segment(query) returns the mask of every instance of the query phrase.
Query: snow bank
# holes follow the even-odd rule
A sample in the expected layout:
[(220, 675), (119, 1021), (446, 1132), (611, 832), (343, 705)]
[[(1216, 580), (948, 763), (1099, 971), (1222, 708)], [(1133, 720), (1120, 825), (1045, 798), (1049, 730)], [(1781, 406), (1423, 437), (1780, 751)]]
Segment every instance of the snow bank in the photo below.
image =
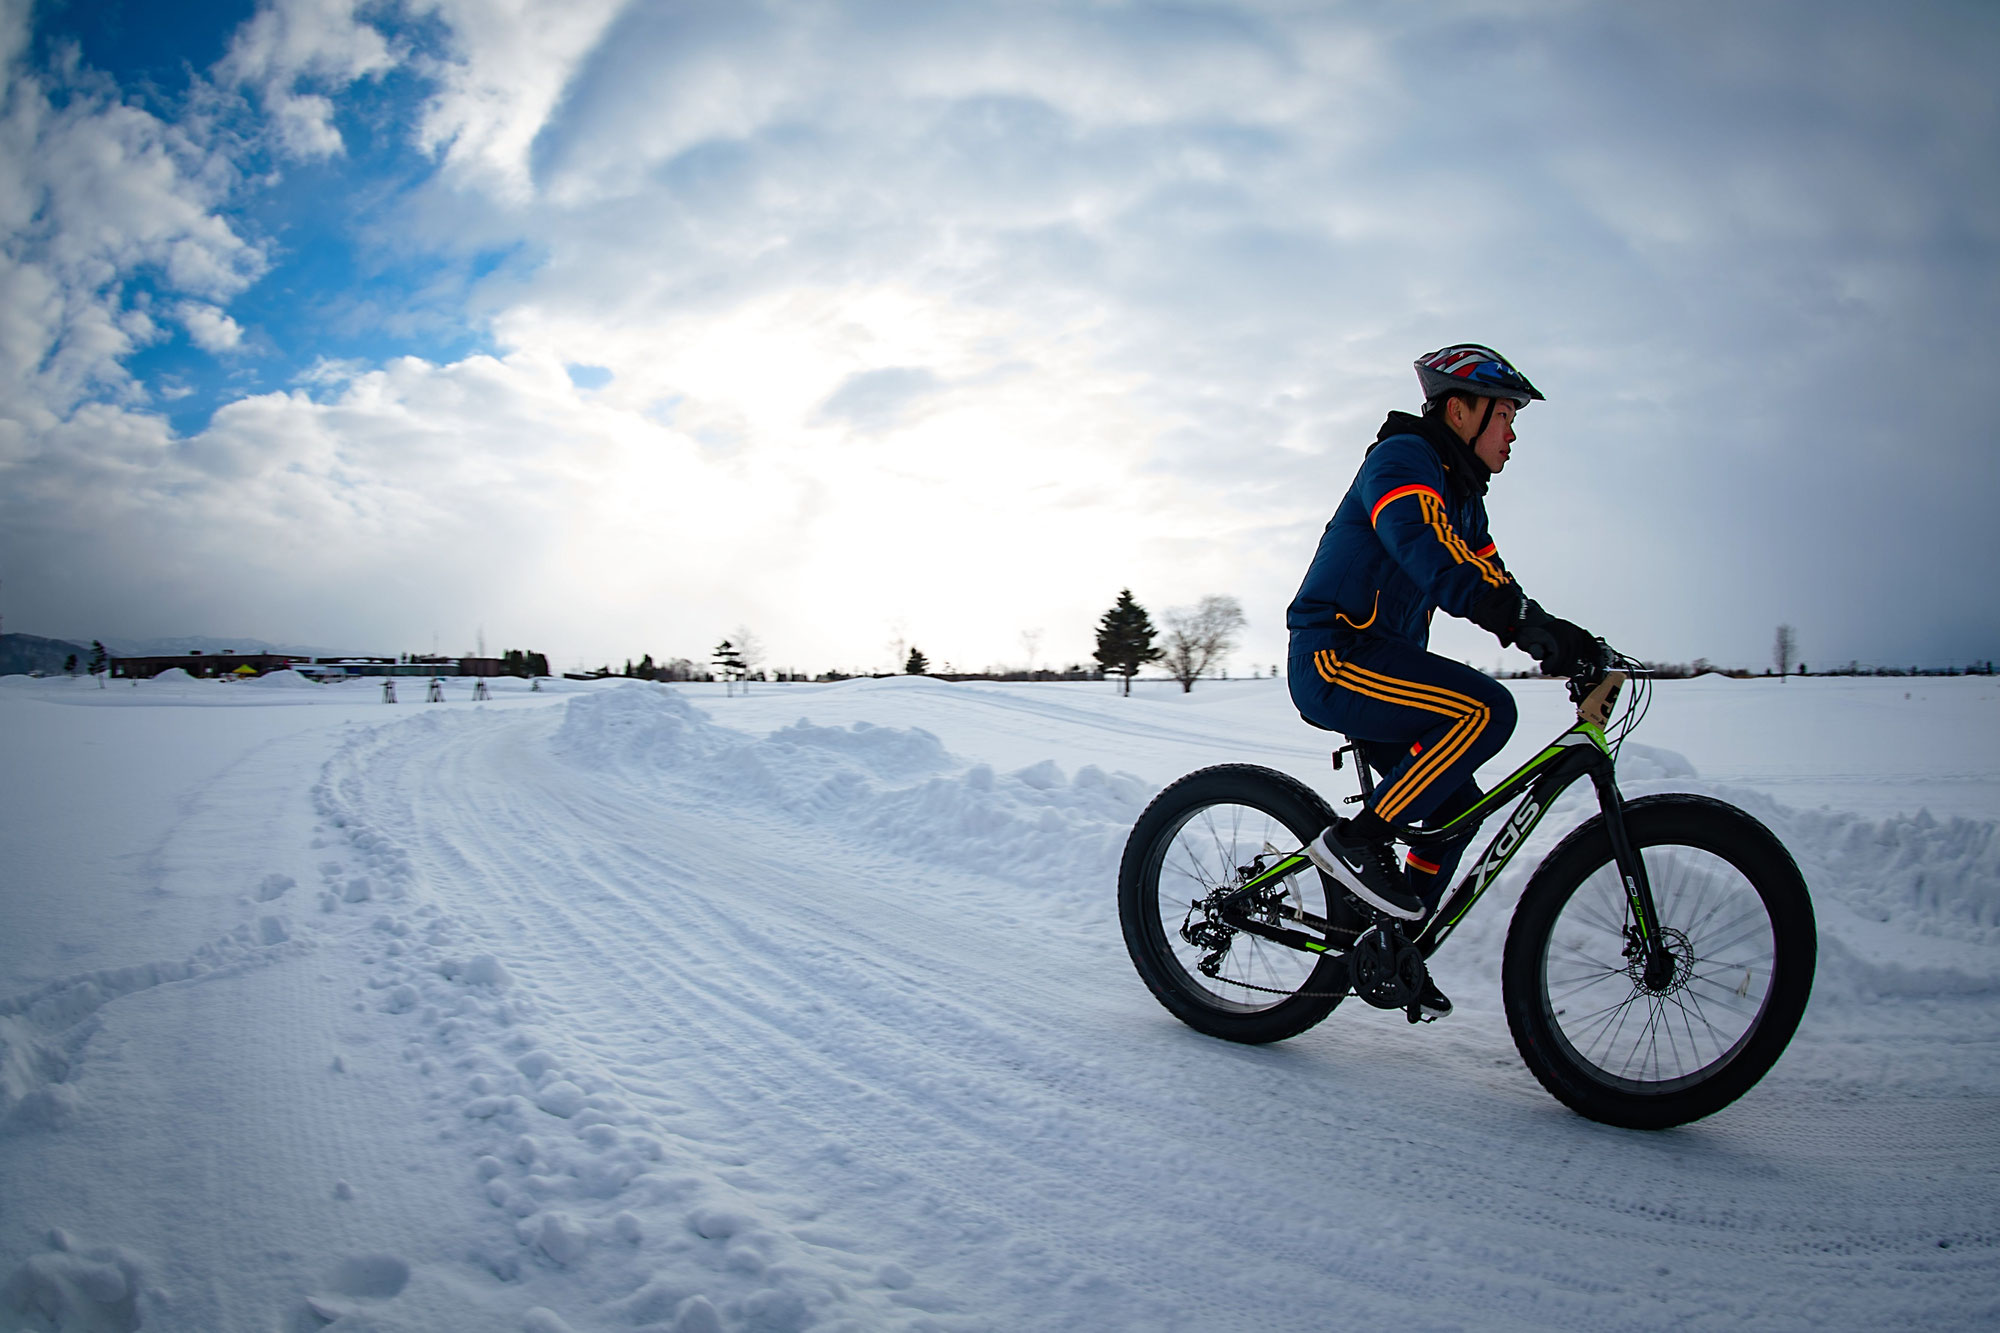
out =
[[(1052, 758), (1008, 773), (957, 759), (928, 730), (855, 722), (847, 727), (818, 726), (804, 719), (758, 738), (721, 726), (669, 687), (633, 685), (570, 699), (555, 745), (564, 758), (595, 773), (621, 772), (650, 784), (677, 783), (689, 798), (736, 806), (755, 805), (920, 862), (958, 866), (1049, 893), (1089, 920), (1109, 915), (1123, 842), (1155, 788), (1137, 777), (1087, 764), (1070, 776)], [(2000, 842), (1994, 821), (1935, 820), (1926, 814), (1877, 820), (1840, 812), (1792, 810), (1761, 793), (1705, 783), (1685, 755), (1631, 742), (1620, 751), (1620, 775), (1628, 796), (1677, 789), (1709, 794), (1742, 806), (1764, 822), (1793, 853), (1819, 906), (1825, 947), (1820, 971), (1831, 993), (1921, 995), (1981, 993), (2000, 988)], [(1498, 953), (1512, 905), (1548, 845), (1595, 811), (1587, 783), (1569, 790), (1530, 846), (1468, 921), (1453, 949)], [(870, 681), (890, 701), (936, 682)], [(1886, 945), (1882, 925), (1901, 938), (1932, 939), (1958, 946), (1942, 954), (1917, 942)]]
[(247, 686), (268, 689), (321, 689), (320, 683), (291, 668), (244, 679), (242, 683)]
[[(1072, 777), (1051, 759), (1009, 773), (955, 759), (930, 731), (857, 722), (846, 728), (818, 726), (804, 719), (758, 740), (717, 724), (669, 688), (635, 685), (571, 699), (554, 745), (564, 758), (593, 772), (625, 772), (650, 782), (677, 781), (700, 799), (739, 806), (754, 803), (915, 860), (949, 864), (1057, 892), (1096, 917), (1107, 911), (1124, 838), (1154, 789), (1133, 775), (1085, 764)], [(886, 681), (876, 685), (899, 693), (922, 684)]]
[(1797, 855), (1816, 866), (1830, 891), (1866, 918), (1930, 935), (1982, 944), (2000, 944), (2000, 842), (1994, 822), (1955, 818), (1941, 823), (1922, 810), (1915, 816), (1873, 821), (1835, 812), (1787, 812), (1785, 839)]
[(571, 699), (553, 744), (556, 752), (585, 767), (634, 768), (672, 771), (703, 758), (725, 743), (724, 734), (675, 692), (660, 687), (630, 685)]

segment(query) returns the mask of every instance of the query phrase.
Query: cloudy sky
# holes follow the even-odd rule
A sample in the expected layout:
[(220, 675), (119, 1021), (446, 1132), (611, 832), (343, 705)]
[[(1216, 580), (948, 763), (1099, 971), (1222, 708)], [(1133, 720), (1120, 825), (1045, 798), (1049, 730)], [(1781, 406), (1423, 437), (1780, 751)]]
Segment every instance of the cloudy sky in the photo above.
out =
[[(1533, 596), (1642, 657), (1766, 664), (1775, 625), (1793, 623), (1807, 662), (1947, 663), (2000, 655), (1994, 548), (2000, 296), (2000, 8), (1988, 3), (1514, 3), (1509, 0), (1193, 3), (706, 0), (0, 1), (0, 613), (8, 630), (69, 637), (235, 634), (365, 651), (535, 647), (563, 666), (706, 651), (748, 624), (776, 667), (885, 667), (899, 638), (959, 667), (1085, 659), (1095, 619), (1125, 585), (1155, 611), (1225, 592), (1251, 621), (1235, 671), (1282, 660), (1284, 606), (1385, 410), (1415, 408), (1414, 356), (1455, 340), (1495, 344), (1545, 390), (1489, 500), (1499, 548)], [(1488, 666), (1502, 657), (1487, 636), (1441, 622), (1438, 647)]]

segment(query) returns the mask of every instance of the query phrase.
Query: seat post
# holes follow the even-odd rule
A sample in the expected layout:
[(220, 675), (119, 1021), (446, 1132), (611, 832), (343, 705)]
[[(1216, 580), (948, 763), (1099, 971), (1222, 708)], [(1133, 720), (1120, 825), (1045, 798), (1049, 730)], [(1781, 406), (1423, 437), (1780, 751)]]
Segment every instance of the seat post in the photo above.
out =
[(1356, 774), (1360, 789), (1359, 800), (1364, 802), (1372, 796), (1374, 783), (1372, 773), (1362, 751), (1360, 742), (1348, 738), (1348, 743), (1335, 750), (1332, 755), (1332, 766), (1338, 772), (1344, 767), (1344, 756), (1351, 753), (1354, 757)]

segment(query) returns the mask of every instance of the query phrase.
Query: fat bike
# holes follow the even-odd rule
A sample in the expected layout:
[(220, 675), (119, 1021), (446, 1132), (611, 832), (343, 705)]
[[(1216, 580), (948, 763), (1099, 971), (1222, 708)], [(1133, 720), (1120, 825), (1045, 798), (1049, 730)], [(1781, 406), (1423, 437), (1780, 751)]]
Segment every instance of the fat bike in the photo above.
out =
[[(1135, 824), (1121, 859), (1118, 898), (1124, 937), (1138, 973), (1165, 1008), (1202, 1033), (1247, 1044), (1280, 1041), (1312, 1028), (1349, 995), (1417, 1021), (1428, 961), (1483, 896), (1567, 786), (1586, 776), (1596, 789), (1599, 812), (1562, 839), (1533, 872), (1522, 893), (1503, 947), (1502, 992), (1511, 1032), (1524, 1062), (1552, 1095), (1585, 1117), (1628, 1128), (1661, 1129), (1710, 1115), (1746, 1093), (1779, 1059), (1803, 1015), (1816, 967), (1816, 927), (1808, 890), (1790, 854), (1766, 827), (1741, 809), (1692, 793), (1622, 799), (1614, 777), (1619, 747), (1644, 716), (1651, 686), (1641, 664), (1608, 652), (1605, 662), (1567, 683), (1578, 721), (1462, 815), (1435, 828), (1395, 826), (1396, 837), (1417, 850), (1451, 839), (1515, 802), (1473, 867), (1422, 923), (1404, 923), (1377, 912), (1323, 879), (1302, 848), (1334, 819), (1329, 805), (1305, 783), (1264, 766), (1228, 763), (1194, 772), (1161, 791)], [(1363, 801), (1373, 789), (1368, 766), (1352, 742), (1334, 751), (1334, 767), (1353, 754)]]

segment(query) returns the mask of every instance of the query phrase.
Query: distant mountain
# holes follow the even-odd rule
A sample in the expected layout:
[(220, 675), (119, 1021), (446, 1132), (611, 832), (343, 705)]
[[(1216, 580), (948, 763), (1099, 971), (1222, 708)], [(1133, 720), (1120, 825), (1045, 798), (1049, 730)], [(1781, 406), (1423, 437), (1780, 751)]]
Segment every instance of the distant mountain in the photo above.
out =
[(318, 657), (341, 656), (341, 650), (293, 645), (280, 645), (253, 638), (224, 638), (191, 635), (149, 639), (107, 638), (103, 641), (114, 656), (131, 657), (184, 655), (196, 651), (206, 654), (229, 652), (248, 654), (260, 653)]
[(51, 674), (63, 672), (66, 659), (72, 654), (76, 655), (79, 674), (86, 671), (93, 651), (88, 645), (24, 634), (0, 634), (0, 675), (27, 674), (36, 671)]

